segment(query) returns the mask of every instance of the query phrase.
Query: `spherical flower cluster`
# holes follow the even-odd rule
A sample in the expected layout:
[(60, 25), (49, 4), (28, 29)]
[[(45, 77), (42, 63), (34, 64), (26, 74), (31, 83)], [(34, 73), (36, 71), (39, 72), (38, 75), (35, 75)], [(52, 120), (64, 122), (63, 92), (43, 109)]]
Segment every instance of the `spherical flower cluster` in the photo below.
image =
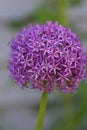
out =
[(23, 87), (27, 87), (28, 83), (30, 82), (32, 90), (36, 88), (43, 92), (46, 91), (50, 93), (52, 91), (57, 88), (61, 89), (62, 93), (67, 93), (73, 91), (74, 93), (79, 86), (79, 84), (83, 78), (84, 79), (86, 73), (85, 69), (86, 65), (86, 55), (77, 35), (70, 30), (70, 29), (58, 24), (57, 22), (53, 23), (49, 20), (45, 25), (41, 25), (37, 24), (36, 26), (30, 26), (22, 29), (18, 34), (10, 43), (11, 51), (9, 57), (9, 68), (11, 75), (11, 76), (17, 83), (18, 84)]

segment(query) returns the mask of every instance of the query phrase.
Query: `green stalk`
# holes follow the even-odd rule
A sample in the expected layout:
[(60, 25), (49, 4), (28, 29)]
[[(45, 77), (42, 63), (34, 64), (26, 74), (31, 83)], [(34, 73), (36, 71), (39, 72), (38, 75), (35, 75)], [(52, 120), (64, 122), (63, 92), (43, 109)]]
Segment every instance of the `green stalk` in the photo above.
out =
[(60, 24), (62, 24), (66, 26), (69, 26), (69, 21), (67, 16), (67, 12), (69, 7), (69, 0), (59, 0), (58, 5), (58, 12), (59, 20), (58, 20)]
[(49, 93), (45, 92), (42, 94), (40, 108), (37, 122), (36, 129), (37, 130), (42, 130), (43, 129), (43, 125), (44, 119), (46, 108), (48, 98), (48, 94)]

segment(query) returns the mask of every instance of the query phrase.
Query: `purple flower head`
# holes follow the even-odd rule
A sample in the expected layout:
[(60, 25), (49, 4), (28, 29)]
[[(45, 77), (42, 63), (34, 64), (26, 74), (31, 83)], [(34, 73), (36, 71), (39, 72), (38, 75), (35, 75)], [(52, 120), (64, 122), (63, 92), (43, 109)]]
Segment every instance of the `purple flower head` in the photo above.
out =
[(32, 26), (28, 27), (22, 29), (18, 34), (10, 43), (11, 50), (9, 58), (9, 70), (11, 74), (11, 76), (17, 83), (18, 84), (23, 87), (27, 87), (27, 85), (30, 81), (31, 85), (31, 88), (34, 89), (36, 88), (43, 92), (44, 91), (46, 91), (50, 93), (52, 91), (56, 88), (60, 88), (63, 93), (67, 93), (72, 91), (74, 92), (79, 87), (79, 83), (85, 78), (86, 70), (85, 72), (86, 64), (86, 59), (87, 57), (77, 35), (70, 30), (70, 29), (58, 24), (57, 22), (53, 23), (49, 20), (45, 25), (41, 25), (37, 24), (36, 26)]

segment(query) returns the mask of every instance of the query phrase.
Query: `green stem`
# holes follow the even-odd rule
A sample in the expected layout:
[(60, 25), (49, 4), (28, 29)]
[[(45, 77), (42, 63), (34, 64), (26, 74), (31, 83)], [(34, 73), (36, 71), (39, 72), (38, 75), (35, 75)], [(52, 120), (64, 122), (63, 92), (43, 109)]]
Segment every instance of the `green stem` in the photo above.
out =
[(69, 0), (59, 0), (58, 7), (59, 20), (60, 24), (62, 24), (66, 26), (69, 26), (69, 22), (67, 14), (68, 9), (69, 5)]
[(46, 109), (47, 102), (48, 98), (48, 94), (49, 93), (45, 92), (42, 94), (40, 108), (37, 122), (36, 129), (37, 130), (42, 130), (43, 126), (44, 117)]

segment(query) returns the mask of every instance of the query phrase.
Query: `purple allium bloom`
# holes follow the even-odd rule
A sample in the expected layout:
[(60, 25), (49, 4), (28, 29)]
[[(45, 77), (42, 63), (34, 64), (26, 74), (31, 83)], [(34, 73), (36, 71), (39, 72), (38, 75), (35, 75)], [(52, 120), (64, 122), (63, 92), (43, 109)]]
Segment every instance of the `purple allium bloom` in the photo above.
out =
[(9, 58), (9, 70), (11, 74), (11, 76), (17, 83), (18, 84), (23, 87), (27, 87), (27, 85), (30, 81), (31, 85), (31, 88), (34, 89), (36, 88), (43, 92), (46, 91), (50, 93), (52, 91), (56, 88), (60, 88), (63, 93), (67, 93), (73, 91), (74, 93), (79, 86), (79, 83), (85, 78), (86, 70), (85, 72), (86, 64), (86, 59), (87, 57), (77, 35), (70, 30), (70, 29), (58, 24), (57, 22), (53, 23), (49, 20), (45, 25), (41, 25), (37, 24), (36, 26), (32, 26), (28, 27), (22, 29), (18, 34), (10, 43), (11, 50)]

